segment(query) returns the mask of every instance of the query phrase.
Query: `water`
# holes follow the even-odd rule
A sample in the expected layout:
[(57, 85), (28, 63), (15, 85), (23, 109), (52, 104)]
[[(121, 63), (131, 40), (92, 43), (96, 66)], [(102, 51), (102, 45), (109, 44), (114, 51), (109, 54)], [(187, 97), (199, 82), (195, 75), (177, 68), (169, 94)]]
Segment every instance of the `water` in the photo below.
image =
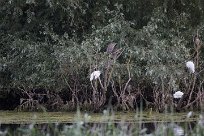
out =
[[(139, 129), (144, 130), (145, 130), (145, 133), (148, 134), (154, 133), (158, 127), (162, 124), (166, 126), (170, 126), (171, 123), (167, 122), (164, 124), (160, 122), (154, 123), (156, 122), (151, 122), (153, 123), (143, 123), (139, 124), (131, 123), (124, 123), (122, 124), (118, 123), (114, 123), (115, 127), (125, 126), (128, 128), (132, 128), (138, 125), (138, 127), (140, 126), (141, 128)], [(54, 133), (53, 130), (53, 128), (58, 129), (56, 130), (61, 131), (63, 130), (63, 126), (70, 126), (74, 124), (72, 123), (62, 123), (58, 124), (54, 123), (49, 124), (47, 123), (44, 123), (40, 124), (35, 124), (33, 127), (38, 130), (44, 133), (48, 133), (48, 132), (52, 134)], [(1, 124), (0, 129), (2, 132), (6, 131), (6, 130), (10, 132), (10, 134), (15, 135), (16, 133), (22, 131), (20, 130), (25, 130), (29, 128), (30, 126), (30, 124)], [(175, 124), (181, 127), (184, 132), (185, 132), (186, 129), (191, 130), (193, 130), (196, 125), (196, 122), (188, 122), (187, 124), (183, 122), (181, 123), (179, 122), (175, 123)], [(82, 125), (88, 129), (92, 129), (95, 125), (100, 126), (100, 128), (104, 128), (107, 124), (107, 123), (89, 123)]]
[(198, 113), (194, 113), (190, 118), (187, 117), (188, 113), (157, 113), (133, 112), (121, 112), (109, 113), (107, 110), (102, 113), (93, 113), (87, 114), (89, 113), (73, 112), (24, 112), (6, 111), (2, 111), (0, 114), (0, 118), (1, 124), (0, 129), (2, 132), (9, 131), (11, 135), (15, 135), (17, 132), (26, 131), (30, 130), (30, 128), (34, 128), (44, 133), (49, 132), (51, 134), (55, 134), (54, 130), (61, 131), (63, 130), (64, 126), (73, 127), (77, 127), (76, 123), (82, 126), (82, 127), (87, 129), (100, 128), (106, 128), (111, 121), (113, 127), (118, 128), (123, 128), (124, 126), (128, 129), (132, 128), (136, 128), (140, 130), (144, 130), (146, 134), (150, 134), (155, 132), (161, 125), (166, 126), (171, 126), (177, 130), (177, 126), (181, 127), (183, 131), (188, 130), (193, 130), (197, 123), (198, 117)]

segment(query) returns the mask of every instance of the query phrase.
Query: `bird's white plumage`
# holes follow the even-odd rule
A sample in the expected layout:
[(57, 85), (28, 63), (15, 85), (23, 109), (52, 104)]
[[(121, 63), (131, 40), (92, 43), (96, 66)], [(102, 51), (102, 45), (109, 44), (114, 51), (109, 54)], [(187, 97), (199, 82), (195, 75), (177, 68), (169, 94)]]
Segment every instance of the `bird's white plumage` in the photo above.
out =
[(181, 98), (182, 97), (184, 93), (180, 91), (178, 91), (174, 93), (173, 96), (175, 98)]
[(195, 66), (193, 62), (192, 61), (188, 61), (187, 63), (186, 61), (186, 66), (192, 74), (193, 73), (195, 72)]
[(101, 73), (101, 71), (95, 71), (91, 73), (90, 77), (90, 81), (94, 80), (95, 79), (99, 78), (99, 77)]
[(193, 112), (191, 110), (189, 113), (188, 111), (187, 118), (190, 118), (192, 116)]

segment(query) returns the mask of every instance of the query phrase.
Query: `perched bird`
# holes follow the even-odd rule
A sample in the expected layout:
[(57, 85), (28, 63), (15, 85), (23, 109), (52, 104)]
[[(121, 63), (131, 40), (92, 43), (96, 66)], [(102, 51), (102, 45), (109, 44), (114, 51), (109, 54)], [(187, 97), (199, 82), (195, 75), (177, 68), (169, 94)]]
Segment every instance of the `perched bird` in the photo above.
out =
[(188, 61), (187, 63), (186, 61), (186, 67), (189, 69), (190, 73), (194, 73), (195, 71), (195, 66), (193, 62), (192, 61)]
[(198, 35), (197, 34), (194, 38), (194, 41), (195, 45), (194, 43), (195, 49), (197, 52), (201, 47), (201, 40), (200, 40)]
[(180, 91), (178, 91), (174, 93), (173, 96), (175, 98), (182, 98), (182, 97), (184, 93)]
[(195, 43), (198, 47), (199, 46), (201, 42), (198, 36), (196, 36), (195, 39)]
[(192, 116), (193, 112), (191, 110), (189, 113), (188, 111), (187, 118), (190, 118)]
[(115, 60), (121, 55), (122, 49), (122, 48), (119, 49), (116, 47), (117, 43), (111, 42), (113, 43), (109, 43), (106, 51), (109, 55), (110, 53), (110, 58)]
[(101, 73), (101, 71), (95, 71), (91, 73), (90, 77), (90, 81), (94, 80), (95, 79), (99, 78), (99, 77)]
[(113, 53), (116, 43), (109, 43), (107, 48), (106, 52), (110, 54)]

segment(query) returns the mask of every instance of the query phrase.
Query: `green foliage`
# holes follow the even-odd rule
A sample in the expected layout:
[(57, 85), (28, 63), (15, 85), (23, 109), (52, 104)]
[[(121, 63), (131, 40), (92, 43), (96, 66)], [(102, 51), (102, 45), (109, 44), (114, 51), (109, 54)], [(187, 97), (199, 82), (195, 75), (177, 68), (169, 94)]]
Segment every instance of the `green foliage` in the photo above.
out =
[(53, 50), (48, 43), (36, 43), (23, 40), (16, 40), (12, 43), (12, 47), (11, 49), (8, 53), (7, 60), (7, 62), (9, 69), (12, 73), (12, 78), (13, 78), (12, 82), (12, 86), (17, 87), (24, 86), (29, 88), (33, 88), (41, 86), (50, 86), (50, 85), (54, 86), (55, 76), (56, 71), (57, 67), (57, 62), (53, 54)]
[[(21, 0), (17, 1), (9, 0), (4, 0), (0, 2), (0, 53), (0, 81), (1, 89), (6, 88), (22, 88), (26, 90), (38, 88), (44, 88), (59, 92), (66, 88), (71, 96), (69, 100), (76, 103), (84, 103), (82, 102), (94, 99), (90, 97), (93, 92), (89, 79), (89, 74), (96, 69), (102, 71), (102, 78), (103, 84), (108, 79), (107, 87), (111, 88), (114, 82), (116, 88), (120, 88), (117, 92), (119, 95), (124, 89), (124, 95), (127, 95), (126, 85), (130, 84), (135, 88), (145, 83), (161, 88), (163, 86), (171, 88), (165, 92), (170, 92), (172, 88), (176, 87), (184, 90), (188, 87), (179, 86), (186, 81), (184, 68), (186, 60), (193, 59), (190, 55), (193, 51), (193, 45), (192, 38), (197, 30), (201, 36), (203, 33), (203, 2), (198, 0), (192, 1), (173, 1), (127, 0), (114, 1), (97, 0), (95, 1), (81, 0), (74, 1), (70, 0), (52, 0), (48, 1), (44, 0)], [(117, 49), (121, 50), (119, 57), (112, 62), (111, 70), (106, 70), (111, 57), (106, 51), (107, 45), (112, 42), (117, 43)], [(201, 69), (203, 63), (201, 59), (199, 62), (199, 69)], [(98, 87), (99, 91), (108, 90)], [(136, 93), (137, 89), (133, 89), (132, 92)], [(201, 58), (203, 57), (203, 53), (201, 53)], [(87, 96), (87, 98), (81, 97), (82, 96)], [(190, 80), (189, 76), (186, 80)], [(131, 79), (131, 83), (127, 82)], [(201, 41), (204, 38), (200, 37)]]
[(141, 69), (142, 76), (146, 76), (152, 78), (153, 81), (159, 83), (158, 80), (163, 79), (170, 78), (168, 77), (174, 76), (175, 78), (179, 78), (179, 74), (180, 75), (184, 72), (184, 68), (182, 66), (184, 65), (185, 61), (189, 56), (189, 50), (185, 47), (187, 43), (185, 39), (181, 36), (180, 36), (173, 30), (169, 29), (168, 24), (169, 26), (169, 22), (166, 16), (166, 15), (161, 13), (162, 10), (159, 8), (157, 9), (156, 9), (151, 19), (146, 26), (135, 34), (136, 36), (133, 41), (131, 46), (129, 47), (129, 51), (128, 55), (132, 56), (134, 63), (140, 66), (140, 71)]

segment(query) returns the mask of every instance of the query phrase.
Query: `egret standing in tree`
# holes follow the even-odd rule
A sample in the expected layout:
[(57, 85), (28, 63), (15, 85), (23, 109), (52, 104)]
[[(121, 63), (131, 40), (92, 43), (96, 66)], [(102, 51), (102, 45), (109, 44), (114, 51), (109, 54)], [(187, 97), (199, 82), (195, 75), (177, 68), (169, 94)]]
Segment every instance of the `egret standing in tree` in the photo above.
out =
[[(92, 85), (92, 81), (92, 80), (99, 79), (100, 84), (103, 89), (103, 86), (100, 79), (101, 71), (97, 70), (97, 71), (92, 72), (90, 76), (90, 79)], [(94, 86), (92, 86), (92, 87), (93, 87)]]
[(195, 66), (193, 62), (192, 61), (188, 61), (187, 63), (186, 61), (186, 67), (189, 69), (190, 73), (194, 73), (195, 71)]
[(99, 78), (99, 77), (101, 73), (101, 71), (95, 71), (91, 73), (90, 77), (90, 81), (94, 80), (95, 79)]
[(182, 97), (184, 93), (180, 91), (178, 91), (174, 93), (173, 96), (174, 98), (179, 99), (177, 98), (182, 98)]

